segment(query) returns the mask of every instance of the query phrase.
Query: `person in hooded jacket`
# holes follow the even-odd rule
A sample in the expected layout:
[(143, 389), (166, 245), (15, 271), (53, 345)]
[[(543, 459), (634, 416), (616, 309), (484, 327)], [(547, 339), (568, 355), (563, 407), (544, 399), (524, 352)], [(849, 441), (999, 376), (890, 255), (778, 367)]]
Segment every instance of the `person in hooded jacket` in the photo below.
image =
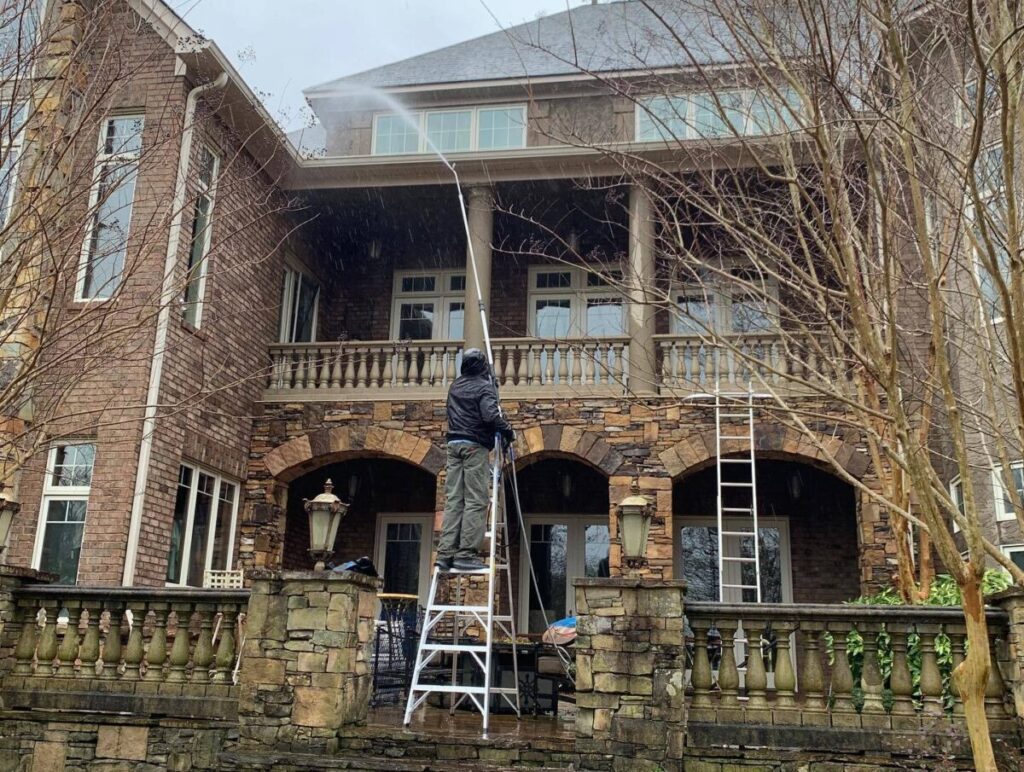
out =
[(506, 445), (514, 440), (514, 432), (499, 410), (497, 393), (485, 355), (478, 348), (469, 348), (464, 353), (459, 376), (450, 387), (447, 399), (447, 451), (445, 508), (436, 566), (445, 571), (452, 569), (470, 571), (486, 568), (478, 555), (485, 534), (489, 500), (489, 454), (498, 433)]

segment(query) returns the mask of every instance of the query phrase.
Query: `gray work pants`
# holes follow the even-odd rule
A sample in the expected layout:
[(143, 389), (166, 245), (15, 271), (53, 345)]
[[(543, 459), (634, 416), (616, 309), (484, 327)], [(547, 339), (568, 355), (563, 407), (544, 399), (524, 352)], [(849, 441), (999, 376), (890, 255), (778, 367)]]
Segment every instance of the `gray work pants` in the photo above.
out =
[(447, 444), (446, 489), (445, 509), (438, 551), (438, 558), (476, 558), (485, 534), (489, 500), (489, 449), (475, 443)]

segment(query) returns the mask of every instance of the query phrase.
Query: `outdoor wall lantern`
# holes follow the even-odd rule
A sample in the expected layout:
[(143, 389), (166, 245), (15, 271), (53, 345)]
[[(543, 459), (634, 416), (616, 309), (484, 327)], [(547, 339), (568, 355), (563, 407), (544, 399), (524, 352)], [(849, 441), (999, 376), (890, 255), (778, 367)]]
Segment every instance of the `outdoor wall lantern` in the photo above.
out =
[(334, 486), (329, 478), (325, 483), (323, 492), (311, 500), (307, 499), (302, 500), (308, 516), (310, 541), (309, 553), (315, 562), (314, 570), (321, 571), (325, 569), (325, 563), (332, 555), (339, 524), (347, 512), (349, 505), (338, 498), (333, 492)]
[(0, 492), (0, 564), (6, 563), (6, 556), (8, 540), (14, 515), (20, 510), (20, 504), (8, 499)]
[(647, 497), (640, 495), (638, 482), (634, 479), (629, 496), (619, 504), (619, 528), (623, 559), (630, 567), (637, 567), (645, 563), (648, 537), (653, 514), (652, 504)]

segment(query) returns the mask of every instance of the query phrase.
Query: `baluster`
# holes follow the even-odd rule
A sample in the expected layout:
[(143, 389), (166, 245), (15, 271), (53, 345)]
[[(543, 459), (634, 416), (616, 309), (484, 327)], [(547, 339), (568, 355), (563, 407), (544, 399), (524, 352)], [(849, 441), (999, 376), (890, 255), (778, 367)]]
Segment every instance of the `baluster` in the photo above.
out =
[(86, 616), (86, 629), (81, 645), (79, 655), (81, 663), (81, 672), (89, 677), (97, 676), (103, 667), (100, 661), (100, 624), (102, 611), (98, 601), (93, 600), (83, 604)]
[[(821, 656), (821, 639), (824, 628), (824, 622), (805, 620), (800, 622), (801, 637), (803, 642), (803, 656), (800, 671), (799, 689), (803, 697), (803, 710), (816, 714), (822, 714), (826, 709), (825, 695), (826, 691), (824, 672)], [(816, 716), (807, 723), (818, 723)], [(820, 723), (825, 723), (828, 719), (822, 719)]]
[(393, 359), (395, 353), (393, 349), (387, 348), (381, 350), (381, 355), (384, 359), (384, 363), (382, 375), (382, 388), (391, 388), (393, 385), (394, 370)]
[(407, 350), (396, 350), (397, 361), (396, 386), (399, 387), (403, 387), (407, 385)]
[(921, 666), (920, 687), (922, 698), (924, 715), (937, 716), (943, 716), (943, 687), (941, 675), (937, 662), (935, 648), (935, 640), (939, 630), (938, 625), (919, 624), (917, 628), (920, 640), (921, 656)]
[(175, 632), (168, 662), (168, 671), (166, 681), (171, 682), (182, 682), (186, 680), (186, 671), (189, 660), (191, 636), (190, 632), (193, 605), (189, 603), (174, 603), (173, 608), (176, 619)]
[(768, 704), (766, 699), (767, 679), (764, 663), (762, 644), (762, 638), (764, 623), (758, 620), (753, 620), (743, 623), (744, 629), (747, 633), (747, 667), (745, 679), (745, 684), (748, 697), (747, 709), (757, 711), (768, 711)]
[(444, 347), (430, 347), (426, 364), (426, 384), (430, 387), (434, 387), (438, 379), (438, 363), (443, 355)]
[[(947, 624), (945, 628), (945, 633), (950, 642), (951, 654), (951, 671), (955, 671), (958, 666), (964, 661), (966, 654), (966, 626)], [(949, 690), (953, 704), (953, 714), (960, 717), (964, 717), (964, 707), (963, 702), (958, 691), (951, 681)]]
[(419, 366), (421, 351), (417, 348), (410, 349), (408, 380), (410, 386), (420, 386), (420, 367)]
[(595, 368), (597, 352), (601, 344), (593, 344), (589, 347), (585, 344), (580, 346), (578, 381), (580, 385), (598, 385), (598, 380), (596, 366)]
[(344, 388), (349, 389), (353, 388), (355, 383), (355, 367), (354, 363), (355, 357), (355, 353), (354, 349), (350, 347), (346, 347), (345, 351)]
[(148, 602), (148, 606), (153, 612), (153, 627), (145, 657), (146, 669), (144, 680), (151, 681), (162, 681), (164, 677), (164, 666), (167, 660), (167, 635), (166, 628), (169, 612), (169, 604), (162, 602)]
[(668, 379), (668, 385), (674, 387), (679, 386), (679, 359), (680, 357), (677, 342), (670, 341), (666, 350), (666, 354), (670, 370), (670, 375)]
[(694, 651), (691, 675), (691, 682), (693, 689), (692, 707), (698, 708), (711, 706), (710, 693), (713, 682), (713, 677), (707, 649), (708, 643), (708, 629), (710, 625), (709, 620), (692, 618), (688, 621), (694, 633)]
[(834, 659), (831, 675), (831, 689), (833, 697), (832, 711), (839, 714), (855, 712), (852, 700), (853, 678), (848, 656), (848, 637), (850, 629), (849, 623), (836, 621), (828, 623), (828, 631), (832, 634)]
[(530, 347), (529, 345), (522, 345), (515, 347), (518, 354), (518, 368), (516, 382), (516, 386), (525, 386), (528, 382), (528, 370), (529, 362), (528, 362)]
[(339, 344), (336, 348), (330, 362), (330, 373), (328, 387), (332, 389), (337, 389), (341, 387), (342, 380), (342, 365), (343, 347)]
[(985, 690), (985, 707), (986, 715), (991, 719), (1005, 719), (1008, 715), (1004, 698), (1006, 687), (999, 664), (998, 648), (996, 634), (990, 628), (989, 645), (991, 664), (989, 669), (988, 678)]
[(367, 366), (367, 361), (368, 349), (362, 349), (357, 353), (356, 388), (366, 388), (368, 375)]
[(315, 365), (314, 374), (315, 380), (313, 386), (316, 389), (326, 388), (329, 382), (330, 359), (328, 349), (320, 348), (315, 351)]
[(280, 350), (271, 349), (271, 367), (268, 376), (268, 388), (281, 389), (283, 386), (283, 376), (282, 359)]
[(131, 608), (126, 608), (125, 614), (130, 626), (130, 630), (124, 656), (125, 668), (123, 675), (124, 679), (139, 679), (141, 675), (141, 666), (144, 656), (143, 626), (146, 620), (146, 613), (144, 605), (141, 614), (135, 614)]
[(191, 676), (191, 681), (198, 683), (207, 683), (210, 679), (210, 671), (214, 658), (214, 652), (212, 638), (212, 630), (216, 609), (213, 604), (196, 604), (196, 609), (199, 616), (200, 630), (194, 647)]
[(382, 349), (373, 348), (368, 350), (367, 354), (371, 357), (372, 361), (369, 374), (369, 387), (373, 389), (379, 388), (380, 384), (381, 369), (380, 364), (380, 359), (383, 353)]
[(305, 357), (302, 351), (296, 351), (296, 359), (293, 386), (294, 389), (301, 389), (305, 387), (306, 373), (306, 366)]
[(879, 643), (878, 639), (881, 626), (875, 623), (861, 622), (857, 626), (863, 640), (863, 659), (861, 673), (861, 682), (864, 699), (862, 714), (880, 714), (885, 712), (882, 701), (883, 681), (878, 657)]
[(104, 679), (112, 679), (117, 677), (122, 655), (121, 634), (122, 619), (124, 612), (123, 604), (109, 600), (104, 602), (104, 609), (108, 616), (107, 631), (103, 637), (102, 652), (102, 664), (100, 677)]
[(222, 619), (220, 629), (220, 637), (217, 648), (215, 662), (216, 669), (212, 681), (220, 683), (230, 683), (233, 679), (233, 671), (235, 656), (235, 627), (239, 611), (232, 605), (224, 603), (221, 607)]
[(587, 354), (587, 347), (585, 343), (582, 343), (573, 350), (573, 357), (569, 382), (572, 385), (582, 385), (584, 376), (582, 360)]
[(75, 676), (75, 668), (80, 646), (80, 639), (79, 628), (81, 621), (81, 605), (79, 601), (70, 600), (63, 603), (68, 612), (66, 629), (57, 652), (58, 665), (56, 671), (57, 676), (70, 677)]
[(493, 350), (494, 362), (494, 373), (495, 381), (500, 388), (504, 383), (504, 371), (502, 361), (502, 350), (500, 347)]
[(541, 362), (540, 351), (541, 345), (532, 342), (529, 346), (528, 386), (532, 387), (539, 384), (541, 380), (540, 363)]
[(552, 383), (554, 379), (555, 369), (555, 357), (556, 347), (543, 342), (541, 345), (541, 358), (543, 365), (543, 371), (540, 383), (542, 385), (548, 385)]
[(786, 620), (774, 620), (772, 624), (776, 639), (775, 643), (776, 651), (774, 670), (774, 684), (777, 695), (777, 707), (784, 710), (794, 710), (796, 681), (791, 650), (791, 636), (796, 628), (796, 623)]
[(457, 351), (453, 350), (446, 353), (444, 366), (445, 368), (444, 385), (447, 386), (455, 380), (456, 376), (455, 370), (457, 355)]
[(737, 707), (739, 691), (739, 672), (736, 661), (735, 652), (735, 638), (738, 622), (726, 619), (718, 619), (716, 625), (720, 634), (722, 648), (718, 679), (722, 707)]
[(567, 384), (569, 372), (569, 360), (571, 349), (569, 344), (563, 342), (554, 344), (555, 355), (558, 359), (557, 364), (557, 383), (562, 385)]
[(59, 610), (59, 605), (48, 601), (44, 606), (45, 620), (37, 651), (37, 660), (38, 664), (36, 675), (50, 676), (54, 673), (57, 658), (58, 644), (56, 628)]
[(26, 606), (20, 605), (16, 608), (21, 617), (21, 629), (14, 653), (16, 663), (13, 670), (14, 674), (29, 675), (33, 673), (33, 660), (35, 656), (39, 635), (39, 608), (34, 605)]
[(890, 686), (893, 696), (892, 716), (894, 729), (911, 728), (917, 723), (916, 713), (913, 701), (913, 683), (908, 658), (909, 635), (912, 629), (909, 624), (895, 622), (885, 624), (890, 637), (892, 653), (892, 664), (890, 678)]

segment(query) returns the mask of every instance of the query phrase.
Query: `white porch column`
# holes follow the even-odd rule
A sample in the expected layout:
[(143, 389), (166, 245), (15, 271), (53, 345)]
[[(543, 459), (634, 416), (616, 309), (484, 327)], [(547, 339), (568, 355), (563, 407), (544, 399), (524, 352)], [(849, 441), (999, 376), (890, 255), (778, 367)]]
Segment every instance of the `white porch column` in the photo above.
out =
[(642, 395), (657, 394), (655, 334), (655, 299), (652, 289), (655, 285), (655, 225), (653, 205), (645, 190), (635, 185), (630, 188), (629, 209), (629, 245), (626, 283), (629, 291), (628, 320), (629, 346), (629, 388), (632, 393)]
[(493, 226), (493, 192), (488, 186), (471, 187), (466, 194), (470, 242), (476, 265), (476, 273), (471, 265), (469, 244), (467, 245), (466, 268), (466, 286), (464, 328), (466, 348), (476, 347), (484, 350), (484, 336), (480, 316), (477, 295), (477, 285), (490, 321), (490, 297)]

